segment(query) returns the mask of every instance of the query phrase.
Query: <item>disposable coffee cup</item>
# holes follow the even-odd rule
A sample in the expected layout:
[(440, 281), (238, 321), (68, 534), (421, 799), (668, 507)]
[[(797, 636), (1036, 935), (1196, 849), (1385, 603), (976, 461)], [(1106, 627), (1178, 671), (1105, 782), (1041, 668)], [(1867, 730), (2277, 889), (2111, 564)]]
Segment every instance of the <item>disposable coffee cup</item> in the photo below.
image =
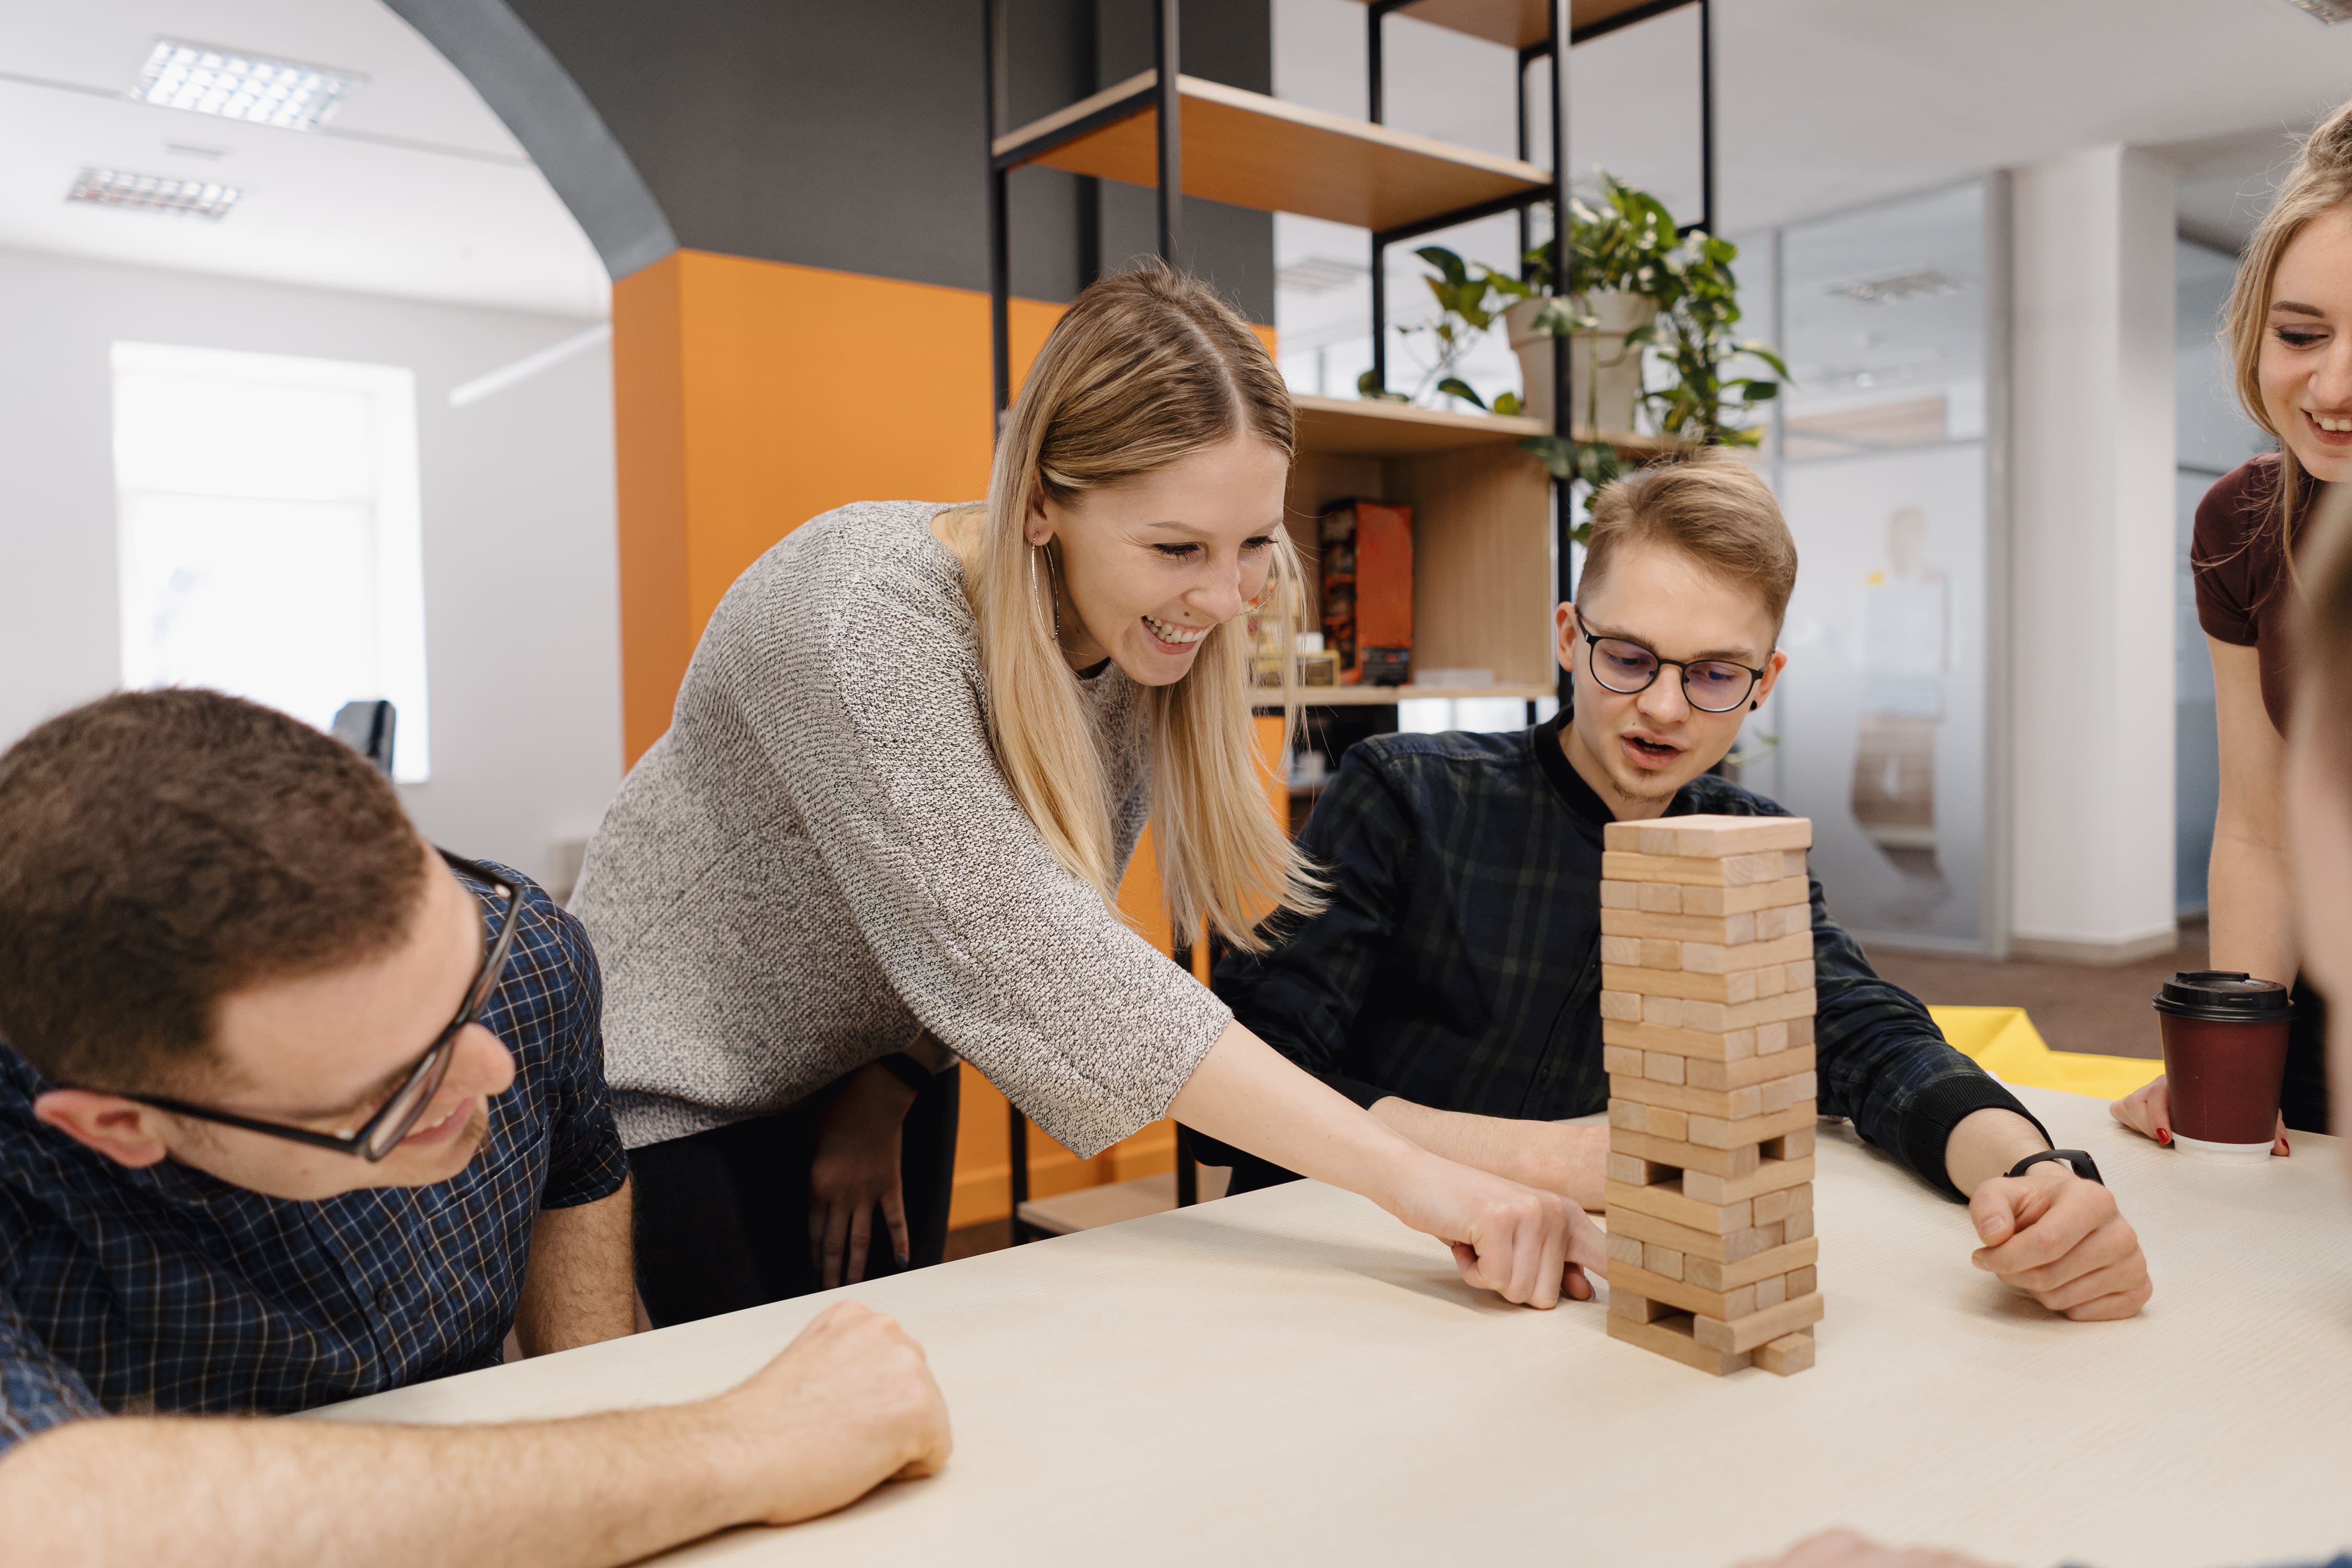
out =
[(2170, 1130), (2176, 1146), (2192, 1156), (2221, 1161), (2267, 1161), (2273, 1147), (2293, 1007), (2289, 987), (2240, 972), (2182, 972), (2167, 981), (2152, 1002), (2158, 1017), (2171, 1112)]

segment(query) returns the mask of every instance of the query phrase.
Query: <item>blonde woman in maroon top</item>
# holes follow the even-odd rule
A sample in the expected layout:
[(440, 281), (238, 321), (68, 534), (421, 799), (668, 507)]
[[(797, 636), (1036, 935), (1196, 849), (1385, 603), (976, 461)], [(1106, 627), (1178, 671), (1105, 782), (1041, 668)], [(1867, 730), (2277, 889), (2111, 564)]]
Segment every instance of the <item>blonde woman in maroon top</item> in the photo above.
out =
[[(2297, 567), (2323, 488), (2352, 474), (2352, 104), (2346, 104), (2312, 132), (2300, 163), (2249, 244), (2225, 314), (2239, 399), (2249, 417), (2277, 439), (2280, 447), (2219, 479), (2198, 509), (2192, 556), (2200, 614), (2215, 671), (2221, 784), (2208, 879), (2212, 966), (2294, 984), (2295, 1011), (2276, 1153), (2288, 1153), (2287, 1130), (2328, 1131), (2322, 1002), (2300, 978), (2303, 964), (2291, 914), (2293, 866), (2287, 851), (2283, 792), (2288, 711), (2294, 682), (2286, 626), (2300, 592)], [(2113, 1107), (2116, 1119), (2161, 1142), (2170, 1142), (2168, 1091), (2162, 1077)]]

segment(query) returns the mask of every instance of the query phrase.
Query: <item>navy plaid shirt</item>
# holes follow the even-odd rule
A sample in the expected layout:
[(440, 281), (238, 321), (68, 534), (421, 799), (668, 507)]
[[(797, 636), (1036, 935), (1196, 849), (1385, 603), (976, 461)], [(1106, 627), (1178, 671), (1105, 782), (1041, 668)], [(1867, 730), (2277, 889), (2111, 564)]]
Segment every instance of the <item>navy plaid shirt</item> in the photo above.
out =
[(501, 911), (487, 877), (518, 887), (526, 900), (512, 952), (481, 1021), (514, 1055), (517, 1079), (491, 1103), (488, 1139), (464, 1173), (434, 1187), (363, 1190), (314, 1204), (264, 1197), (169, 1160), (142, 1171), (123, 1167), (34, 1119), (31, 1101), (51, 1085), (0, 1043), (0, 1452), (46, 1427), (105, 1413), (281, 1414), (497, 1363), (517, 1308), (536, 1213), (599, 1200), (617, 1190), (627, 1172), (603, 1078), (599, 971), (583, 928), (530, 882), (500, 867), (465, 879), (483, 903), (486, 933)]
[[(1559, 1120), (1603, 1110), (1609, 1091), (1600, 1035), (1599, 884), (1607, 806), (1568, 763), (1559, 740), (1566, 711), (1540, 727), (1509, 733), (1386, 734), (1351, 747), (1300, 836), (1301, 847), (1333, 878), (1329, 909), (1308, 921), (1277, 916), (1275, 949), (1262, 955), (1230, 954), (1217, 964), (1214, 985), (1245, 1027), (1365, 1107), (1391, 1094), (1434, 1109), (1505, 1118)], [(2031, 1116), (2010, 1092), (1947, 1044), (1919, 1001), (1875, 974), (1857, 943), (1831, 919), (1818, 879), (1811, 883), (1817, 990), (1816, 1060), (1822, 1113), (1851, 1118), (1861, 1134), (1955, 1197), (1944, 1168), (1945, 1143), (1963, 1116), (1990, 1107)], [(1701, 775), (1676, 794), (1667, 815), (1788, 816), (1778, 805), (1718, 778)], [(1267, 1175), (1254, 1169), (1236, 1183), (1260, 1185)]]

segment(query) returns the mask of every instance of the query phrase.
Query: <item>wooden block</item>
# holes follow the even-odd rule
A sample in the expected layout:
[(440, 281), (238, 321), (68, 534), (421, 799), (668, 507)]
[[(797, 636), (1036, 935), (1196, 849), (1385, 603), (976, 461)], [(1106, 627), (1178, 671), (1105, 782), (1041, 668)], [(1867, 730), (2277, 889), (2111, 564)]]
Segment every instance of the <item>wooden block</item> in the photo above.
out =
[[(1677, 914), (1685, 912), (1683, 890), (1678, 885), (1665, 882), (1643, 882), (1633, 884), (1636, 889), (1636, 907), (1642, 911), (1656, 913)], [(1713, 912), (1723, 913), (1731, 911), (1717, 910)]]
[(1818, 1238), (1808, 1238), (1756, 1252), (1739, 1259), (1717, 1259), (1695, 1254), (1685, 1253), (1684, 1279), (1689, 1283), (1716, 1289), (1727, 1289), (1813, 1267), (1818, 1254)]
[[(1752, 1086), (1732, 1090), (1711, 1090), (1688, 1088), (1678, 1079), (1671, 1082), (1651, 1080), (1645, 1078), (1620, 1078), (1612, 1074), (1609, 1091), (1613, 1097), (1693, 1112), (1727, 1118), (1743, 1118), (1761, 1114), (1764, 1086)], [(1661, 1055), (1657, 1059), (1682, 1065), (1685, 1058)]]
[(1762, 1056), (1778, 1055), (1790, 1048), (1790, 1022), (1785, 1019), (1757, 1026), (1758, 1055)]
[(1647, 1124), (1646, 1107), (1636, 1101), (1612, 1099), (1607, 1105), (1607, 1118), (1611, 1127), (1638, 1133), (1645, 1131)]
[(1810, 955), (1801, 960), (1787, 963), (1784, 967), (1788, 990), (1791, 991), (1813, 988), (1815, 982), (1815, 962)]
[(1761, 1310), (1780, 1306), (1789, 1298), (1790, 1293), (1788, 1278), (1784, 1275), (1775, 1275), (1758, 1280), (1753, 1287), (1755, 1310)]
[(1729, 1149), (1751, 1145), (1801, 1129), (1811, 1128), (1817, 1120), (1815, 1104), (1810, 1099), (1779, 1111), (1735, 1121), (1697, 1115), (1689, 1118), (1687, 1142), (1708, 1147)]
[(1801, 1331), (1769, 1342), (1752, 1352), (1754, 1364), (1776, 1375), (1787, 1376), (1815, 1365), (1815, 1342), (1811, 1332)]
[(1784, 1241), (1793, 1241), (1812, 1237), (1814, 1233), (1814, 1215), (1809, 1207), (1799, 1211), (1793, 1211), (1786, 1220), (1782, 1222)]
[(1765, 1157), (1789, 1160), (1811, 1158), (1814, 1155), (1817, 1127), (1809, 1125), (1790, 1131), (1780, 1137), (1765, 1141), (1762, 1147)]
[(1680, 1252), (1656, 1243), (1642, 1243), (1643, 1257), (1633, 1261), (1632, 1266), (1672, 1280), (1680, 1281), (1683, 1276), (1684, 1258)]
[(1637, 1047), (1603, 1044), (1604, 1070), (1612, 1075), (1642, 1076), (1643, 1072), (1644, 1053)]
[(1610, 1142), (1612, 1151), (1687, 1170), (1726, 1177), (1745, 1175), (1760, 1168), (1761, 1152), (1753, 1147), (1725, 1151), (1654, 1136), (1612, 1124)]
[[(1794, 1071), (1812, 1071), (1815, 1062), (1812, 1047), (1794, 1047), (1774, 1056), (1759, 1055), (1725, 1063), (1696, 1058), (1688, 1058), (1685, 1081), (1693, 1087), (1727, 1089), (1759, 1085)], [(1770, 1026), (1759, 1026), (1756, 1033), (1760, 1046), (1763, 1030)]]
[[(1604, 1013), (1602, 1026), (1603, 1046), (1614, 1045), (1719, 1062), (1733, 1062), (1755, 1057), (1755, 1029), (1706, 1032), (1635, 1020), (1612, 1019)], [(1767, 1076), (1782, 1076), (1788, 1068), (1780, 1067)]]
[(1809, 1262), (1801, 1268), (1789, 1269), (1789, 1294), (1792, 1296), (1809, 1296), (1821, 1288), (1822, 1270)]
[(1811, 1013), (1801, 1017), (1795, 1017), (1786, 1020), (1790, 1048), (1812, 1047), (1815, 1043), (1815, 1018)]
[(1669, 1107), (1651, 1105), (1645, 1107), (1645, 1126), (1641, 1130), (1652, 1137), (1677, 1142), (1687, 1142), (1686, 1134), (1690, 1119), (1687, 1112)]
[(1726, 1353), (1697, 1344), (1690, 1331), (1687, 1314), (1672, 1313), (1656, 1321), (1641, 1321), (1617, 1313), (1613, 1309), (1606, 1321), (1609, 1336), (1717, 1376), (1752, 1365), (1752, 1352)]
[(1754, 940), (1759, 942), (1770, 941), (1802, 933), (1810, 938), (1811, 928), (1810, 901), (1790, 903), (1753, 912)]
[(1758, 1237), (1761, 1249), (1769, 1251), (1788, 1244), (1792, 1238), (1787, 1235), (1788, 1222), (1783, 1220), (1751, 1226)]
[(1727, 1291), (1706, 1289), (1644, 1268), (1612, 1262), (1609, 1277), (1612, 1289), (1626, 1288), (1649, 1300), (1725, 1322), (1740, 1322), (1757, 1316), (1759, 1310), (1755, 1303), (1756, 1285), (1741, 1286)]
[(1814, 1186), (1811, 1184), (1806, 1184), (1788, 1190), (1790, 1202), (1790, 1215), (1814, 1213)]
[(1748, 1352), (1769, 1342), (1820, 1321), (1823, 1315), (1822, 1299), (1817, 1292), (1787, 1300), (1779, 1306), (1726, 1320), (1714, 1319), (1703, 1314), (1695, 1317), (1694, 1334), (1700, 1343), (1727, 1352)]
[(1637, 941), (1636, 949), (1639, 955), (1634, 962), (1640, 968), (1676, 970), (1682, 967), (1681, 960), (1685, 943), (1665, 939), (1649, 938)]
[(1754, 986), (1757, 998), (1762, 998), (1781, 995), (1788, 988), (1786, 982), (1786, 964), (1755, 972)]
[(1603, 963), (1601, 983), (1605, 990), (1637, 993), (1646, 997), (1664, 996), (1727, 1003), (1753, 1002), (1758, 994), (1759, 971), (1742, 971), (1720, 974), (1674, 970), (1616, 966)]
[(1632, 910), (1637, 907), (1639, 900), (1638, 885), (1625, 882), (1603, 879), (1600, 887), (1600, 902), (1604, 912), (1616, 910)]
[(1811, 932), (1770, 942), (1757, 942), (1738, 945), (1724, 945), (1688, 940), (1680, 943), (1678, 968), (1696, 972), (1717, 973), (1779, 966), (1812, 957)]
[(1804, 875), (1804, 856), (1800, 852), (1770, 851), (1718, 858), (1658, 856), (1604, 850), (1601, 875), (1604, 879), (1727, 889), (1768, 884)]
[[(1675, 1026), (1699, 1032), (1724, 1032), (1750, 1029), (1766, 1023), (1812, 1016), (1816, 1005), (1816, 993), (1809, 989), (1800, 992), (1790, 992), (1777, 997), (1736, 1004), (1727, 1004), (1697, 999), (1679, 999)], [(1660, 999), (1654, 997), (1645, 1000), (1643, 1016), (1649, 1022), (1650, 1003)]]
[[(1737, 887), (1680, 887), (1675, 912), (1697, 915), (1726, 915), (1809, 904), (1811, 894), (1810, 879), (1800, 874), (1776, 881)], [(1644, 886), (1672, 887), (1675, 884), (1653, 883)]]
[(1681, 998), (1654, 994), (1643, 994), (1641, 998), (1641, 1014), (1638, 1021), (1675, 1029), (1682, 1025), (1683, 1003)]
[[(1706, 1232), (1631, 1209), (1611, 1209), (1608, 1214), (1609, 1233), (1657, 1241), (1684, 1254), (1686, 1275), (1694, 1268), (1721, 1268), (1759, 1259), (1772, 1249), (1763, 1245), (1763, 1235), (1753, 1226), (1719, 1234)], [(1786, 1272), (1785, 1268), (1773, 1268), (1762, 1272)], [(1732, 1284), (1749, 1282), (1744, 1279), (1733, 1279)]]
[[(1759, 1225), (1785, 1219), (1792, 1210), (1794, 1187), (1754, 1194), (1753, 1217)], [(1809, 1190), (1811, 1184), (1800, 1184)]]
[(1604, 963), (1623, 966), (1641, 966), (1643, 943), (1640, 939), (1611, 935), (1604, 930), (1600, 942), (1601, 956)]
[(1621, 1263), (1638, 1268), (1643, 1267), (1645, 1254), (1645, 1245), (1638, 1238), (1612, 1232), (1605, 1238), (1605, 1253), (1612, 1264)]
[(1634, 1323), (1647, 1323), (1667, 1315), (1674, 1310), (1668, 1304), (1653, 1301), (1628, 1288), (1621, 1288), (1612, 1283), (1610, 1290), (1609, 1315), (1612, 1323), (1621, 1320)]
[(1721, 857), (1777, 850), (1802, 850), (1813, 843), (1811, 820), (1798, 817), (1753, 817), (1715, 814), (1697, 814), (1638, 822), (1607, 824), (1604, 829), (1604, 848), (1654, 855), (1693, 857)]
[[(1680, 1085), (1686, 1080), (1688, 1058), (1668, 1053), (1649, 1052), (1638, 1053), (1643, 1062), (1642, 1079), (1659, 1084)], [(1604, 1047), (1605, 1050), (1622, 1047)]]
[(1751, 1227), (1751, 1210), (1747, 1201), (1725, 1205), (1705, 1204), (1685, 1196), (1678, 1181), (1639, 1186), (1611, 1181), (1605, 1184), (1605, 1205), (1613, 1216), (1620, 1207), (1643, 1213), (1694, 1229), (1721, 1236)]
[[(1745, 1174), (1726, 1176), (1686, 1165), (1684, 1190), (1688, 1196), (1702, 1202), (1721, 1204), (1756, 1198), (1760, 1194), (1811, 1183), (1814, 1174), (1813, 1161), (1762, 1161), (1757, 1169)], [(1786, 1210), (1779, 1216), (1754, 1215), (1754, 1223), (1767, 1223), (1770, 1217), (1785, 1217)]]
[(1814, 1101), (1817, 1094), (1817, 1073), (1809, 1070), (1771, 1080), (1759, 1086), (1761, 1112), (1770, 1112), (1787, 1109), (1801, 1101)]
[(1640, 996), (1631, 993), (1604, 990), (1600, 994), (1600, 1012), (1603, 1020), (1639, 1022), (1643, 1015), (1643, 1004)]
[(1758, 923), (1765, 916), (1751, 912), (1723, 916), (1699, 916), (1648, 912), (1633, 909), (1612, 907), (1603, 902), (1601, 928), (1604, 934), (1701, 942), (1722, 946), (1748, 945), (1757, 941)]
[(1622, 1182), (1635, 1185), (1648, 1185), (1664, 1181), (1680, 1179), (1681, 1168), (1665, 1165), (1612, 1150), (1606, 1156), (1606, 1180)]

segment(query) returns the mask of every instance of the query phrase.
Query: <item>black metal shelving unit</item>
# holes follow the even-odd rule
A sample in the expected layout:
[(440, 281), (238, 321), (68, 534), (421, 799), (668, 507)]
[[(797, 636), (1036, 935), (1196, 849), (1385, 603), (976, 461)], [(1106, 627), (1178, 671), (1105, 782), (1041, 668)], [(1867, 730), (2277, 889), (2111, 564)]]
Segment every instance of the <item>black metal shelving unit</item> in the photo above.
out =
[[(1152, 0), (1153, 60), (1148, 80), (1072, 118), (1048, 117), (1035, 132), (1009, 142), (1004, 121), (1011, 103), (1008, 0), (982, 0), (986, 70), (985, 110), (988, 142), (988, 218), (993, 415), (998, 428), (1011, 400), (1009, 179), (1012, 172), (1129, 119), (1155, 113), (1157, 254), (1178, 265), (1182, 211), (1182, 103), (1179, 0)], [(1567, 52), (1556, 41), (1586, 42), (1691, 5), (1698, 7), (1701, 100), (1701, 226), (1711, 230), (1715, 207), (1715, 130), (1711, 0), (1652, 0), (1616, 9), (1580, 28), (1573, 26), (1571, 0), (1548, 0), (1549, 37), (1517, 46), (1515, 81), (1519, 161), (1528, 159), (1528, 71), (1538, 60), (1547, 61), (1550, 74), (1549, 181), (1543, 184), (1372, 230), (1370, 240), (1373, 364), (1380, 384), (1386, 385), (1388, 310), (1385, 262), (1390, 247), (1455, 226), (1507, 212), (1517, 212), (1521, 257), (1532, 248), (1532, 208), (1550, 205), (1557, 233), (1565, 229), (1570, 182)], [(1424, 0), (1367, 0), (1368, 121), (1385, 123), (1385, 22), (1391, 14), (1410, 11)], [(1011, 1107), (1009, 1123), (1013, 1241), (1020, 1244), (1042, 1235), (1020, 1217), (1028, 1195), (1025, 1117)], [(1565, 598), (1570, 586), (1566, 486), (1554, 482), (1553, 506), (1559, 594)], [(1569, 354), (1554, 353), (1554, 430), (1570, 433)], [(1178, 1149), (1179, 1205), (1194, 1201), (1196, 1173), (1181, 1129)]]

